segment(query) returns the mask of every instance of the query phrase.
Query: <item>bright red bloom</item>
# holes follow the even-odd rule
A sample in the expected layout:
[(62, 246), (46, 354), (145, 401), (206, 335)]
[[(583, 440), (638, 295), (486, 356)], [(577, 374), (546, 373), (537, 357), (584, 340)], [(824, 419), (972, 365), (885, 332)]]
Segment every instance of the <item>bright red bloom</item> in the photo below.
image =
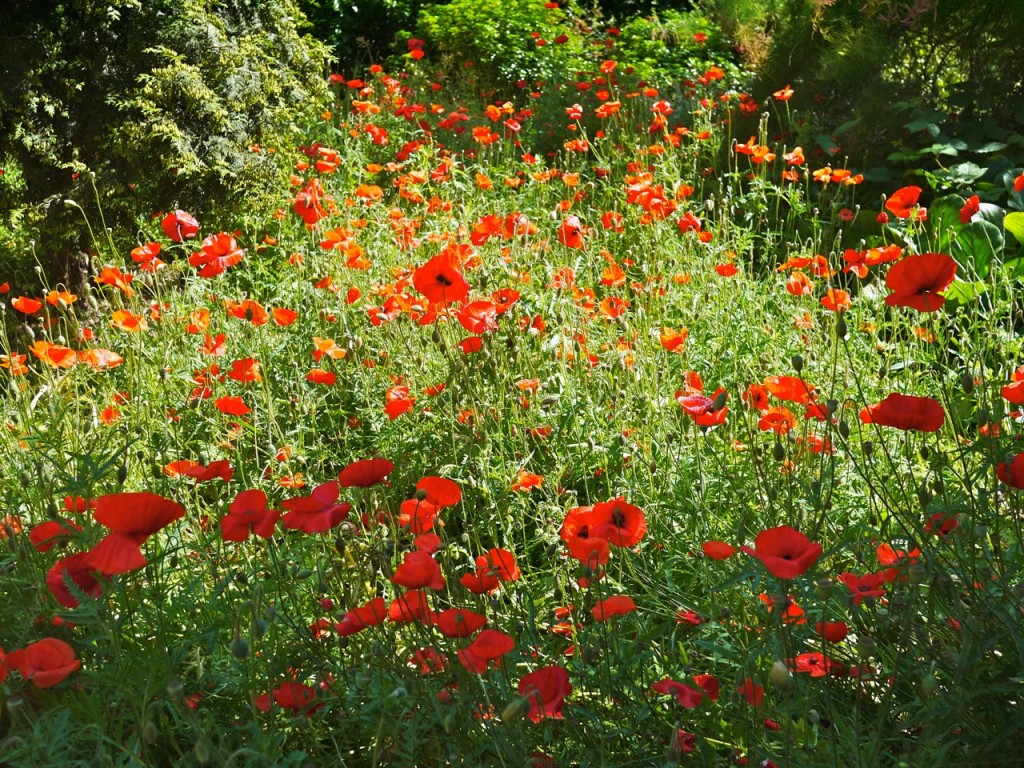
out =
[(181, 505), (171, 500), (149, 492), (108, 494), (95, 500), (94, 520), (113, 531), (93, 547), (89, 554), (90, 564), (97, 570), (108, 576), (123, 573), (143, 567), (147, 562), (139, 546), (150, 536), (185, 515), (185, 510)]
[(569, 248), (580, 249), (584, 248), (583, 227), (578, 216), (571, 215), (566, 217), (557, 230), (557, 235), (559, 242)]
[(417, 622), (428, 624), (433, 622), (433, 613), (430, 606), (428, 593), (423, 590), (411, 590), (394, 599), (388, 607), (387, 615), (389, 620), (396, 623)]
[(1017, 454), (1007, 463), (1001, 463), (997, 466), (996, 471), (997, 477), (1004, 483), (1012, 487), (1020, 489), (1024, 489), (1024, 453)]
[(743, 545), (740, 550), (760, 560), (771, 574), (782, 579), (792, 579), (803, 574), (818, 560), (822, 553), (821, 545), (810, 541), (805, 535), (789, 526), (781, 526), (760, 532), (755, 540), (755, 549)]
[(700, 686), (711, 701), (715, 701), (719, 698), (720, 692), (720, 684), (717, 678), (710, 674), (699, 674), (694, 676), (694, 681)]
[(667, 677), (652, 685), (652, 690), (657, 693), (666, 694), (673, 696), (679, 704), (685, 708), (697, 708), (703, 701), (706, 693), (702, 690), (670, 679)]
[(808, 674), (812, 677), (823, 677), (829, 674), (840, 672), (844, 669), (843, 665), (834, 661), (820, 652), (804, 652), (790, 660), (789, 667), (794, 672)]
[(781, 400), (803, 404), (807, 404), (813, 396), (814, 387), (808, 384), (798, 377), (788, 376), (767, 376), (764, 381), (764, 386), (770, 394)]
[(378, 597), (365, 604), (346, 613), (340, 623), (335, 624), (335, 629), (341, 637), (345, 637), (356, 633), (369, 626), (381, 624), (388, 615), (388, 609), (384, 598)]
[(475, 301), (462, 307), (458, 313), (457, 318), (462, 326), (468, 331), (475, 334), (482, 334), (494, 330), (498, 327), (496, 322), (497, 308), (494, 303), (487, 301)]
[(737, 552), (737, 548), (725, 542), (714, 540), (702, 543), (702, 550), (707, 557), (716, 560), (723, 560), (727, 559)]
[(841, 642), (847, 637), (848, 631), (848, 625), (844, 622), (818, 622), (815, 626), (817, 632), (827, 643), (837, 643)]
[(899, 219), (908, 219), (916, 206), (920, 195), (922, 191), (920, 187), (914, 186), (907, 186), (896, 191), (885, 201), (885, 208)]
[(597, 601), (592, 608), (592, 614), (595, 621), (602, 622), (616, 616), (624, 615), (632, 612), (636, 609), (636, 605), (631, 597), (624, 595), (616, 595)]
[(370, 487), (379, 483), (385, 482), (386, 477), (394, 470), (393, 462), (380, 458), (375, 458), (354, 461), (344, 468), (339, 475), (339, 482), (341, 487)]
[(425, 500), (410, 499), (402, 502), (400, 509), (399, 524), (403, 526), (408, 526), (412, 534), (421, 535), (432, 529), (439, 507)]
[(764, 687), (754, 682), (752, 678), (748, 678), (739, 686), (738, 691), (747, 703), (755, 707), (761, 707), (764, 697)]
[(213, 402), (218, 410), (227, 415), (236, 416), (243, 416), (251, 412), (251, 409), (247, 406), (242, 398), (238, 396), (228, 396), (219, 398)]
[(282, 520), (282, 526), (288, 529), (302, 530), (307, 533), (323, 533), (335, 527), (345, 520), (352, 506), (350, 503), (337, 503), (339, 492), (339, 481), (330, 481), (315, 488), (309, 496), (285, 500), (281, 505), (287, 512)]
[(219, 233), (206, 238), (203, 242), (201, 250), (192, 254), (189, 259), (189, 264), (194, 267), (199, 267), (199, 276), (203, 278), (211, 278), (221, 274), (229, 268), (241, 262), (244, 256), (244, 252), (237, 244), (233, 237), (226, 233)]
[(67, 580), (71, 581), (79, 591), (92, 598), (98, 597), (102, 592), (102, 585), (96, 577), (99, 572), (91, 563), (89, 552), (83, 552), (70, 555), (56, 562), (54, 566), (48, 571), (46, 579), (47, 586), (57, 600), (59, 604), (67, 608), (76, 608), (80, 604), (67, 585)]
[(413, 286), (431, 302), (446, 304), (461, 301), (468, 296), (470, 287), (462, 274), (462, 263), (471, 252), (468, 246), (450, 247), (445, 249), (416, 270), (413, 276)]
[(862, 575), (858, 575), (851, 572), (845, 572), (839, 575), (839, 579), (850, 591), (853, 595), (854, 604), (858, 605), (866, 598), (881, 597), (886, 594), (886, 585), (892, 582), (899, 571), (894, 568), (879, 572)]
[(642, 540), (646, 531), (646, 521), (644, 513), (640, 508), (626, 503), (622, 496), (612, 500), (593, 505), (590, 534), (597, 537), (607, 539), (610, 543), (620, 547), (633, 547)]
[(16, 669), (24, 679), (38, 688), (47, 688), (55, 686), (81, 667), (81, 661), (77, 659), (73, 648), (65, 642), (56, 638), (44, 638), (22, 649), (6, 654), (5, 665), (7, 669)]
[(445, 671), (448, 665), (448, 660), (446, 655), (436, 650), (436, 648), (430, 647), (417, 649), (407, 661), (416, 667), (417, 672), (421, 675), (428, 675)]
[(29, 538), (35, 548), (41, 553), (46, 552), (59, 543), (63, 544), (68, 542), (76, 532), (82, 531), (81, 527), (74, 523), (69, 521), (62, 522), (57, 520), (50, 520), (34, 526), (30, 531)]
[(435, 623), (439, 630), (447, 637), (456, 638), (468, 637), (483, 627), (486, 623), (486, 617), (471, 610), (450, 608), (443, 611), (436, 616)]
[(960, 209), (959, 216), (961, 223), (965, 225), (969, 223), (974, 215), (980, 211), (980, 200), (977, 194), (966, 199), (964, 206)]
[(538, 669), (522, 677), (518, 685), (519, 694), (530, 702), (530, 710), (526, 716), (535, 723), (546, 717), (561, 719), (564, 700), (572, 691), (568, 671), (560, 666), (546, 666)]
[(513, 638), (506, 634), (497, 630), (485, 629), (464, 649), (458, 651), (457, 655), (459, 660), (468, 671), (478, 674), (484, 674), (490, 662), (496, 661), (515, 648), (515, 642)]
[(519, 579), (521, 574), (513, 554), (507, 550), (499, 548), (490, 549), (486, 554), (477, 557), (475, 561), (478, 569), (492, 573), (501, 581), (515, 581)]
[(937, 432), (944, 424), (944, 411), (942, 406), (935, 398), (904, 395), (893, 392), (880, 403), (868, 406), (860, 411), (859, 417), (862, 423), (870, 423), (888, 426), (906, 431)]
[(281, 515), (281, 511), (268, 509), (266, 493), (258, 489), (249, 489), (239, 493), (230, 505), (228, 514), (220, 520), (223, 540), (238, 542), (247, 540), (251, 534), (267, 539), (273, 535), (277, 522)]
[(427, 588), (437, 591), (445, 588), (445, 581), (438, 563), (430, 554), (419, 550), (406, 553), (403, 560), (391, 578), (392, 583), (411, 589)]
[(893, 292), (885, 298), (887, 306), (905, 306), (924, 312), (932, 312), (942, 308), (946, 298), (938, 294), (949, 288), (956, 275), (957, 263), (948, 255), (936, 253), (924, 253), (905, 257), (891, 267), (886, 276), (886, 286)]
[(162, 229), (171, 241), (177, 243), (195, 237), (198, 233), (199, 229), (199, 225), (196, 219), (184, 211), (179, 209), (164, 216), (161, 222)]
[(296, 715), (301, 713), (308, 717), (312, 716), (324, 703), (316, 703), (316, 688), (294, 681), (286, 681), (268, 695), (257, 697), (256, 706), (263, 711), (269, 711), (270, 705), (270, 694), (280, 707), (294, 711)]
[(417, 484), (417, 490), (425, 492), (426, 500), (438, 507), (454, 506), (461, 501), (461, 491), (457, 483), (449, 479), (435, 476), (424, 476)]
[(234, 470), (229, 461), (225, 460), (218, 460), (212, 462), (206, 466), (195, 464), (184, 469), (181, 474), (185, 475), (199, 482), (209, 481), (215, 479), (221, 479), (226, 482), (232, 479)]

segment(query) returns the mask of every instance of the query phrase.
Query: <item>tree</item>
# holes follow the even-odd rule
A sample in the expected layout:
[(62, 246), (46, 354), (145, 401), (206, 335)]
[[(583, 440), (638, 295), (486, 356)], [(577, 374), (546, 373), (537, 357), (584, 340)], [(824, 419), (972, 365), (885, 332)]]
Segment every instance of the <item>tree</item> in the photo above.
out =
[(265, 147), (274, 145), (297, 114), (326, 94), (324, 47), (297, 32), (302, 19), (294, 0), (49, 0), (8, 0), (0, 6), (0, 162), (12, 168), (12, 180), (0, 187), (0, 201), (6, 210), (22, 208), (48, 254), (50, 273), (75, 277), (77, 255), (89, 246), (81, 213), (63, 204), (69, 198), (78, 201), (96, 219), (91, 180), (95, 179), (106, 224), (125, 225), (142, 213), (183, 206), (199, 216), (244, 205), (251, 208), (282, 172)]

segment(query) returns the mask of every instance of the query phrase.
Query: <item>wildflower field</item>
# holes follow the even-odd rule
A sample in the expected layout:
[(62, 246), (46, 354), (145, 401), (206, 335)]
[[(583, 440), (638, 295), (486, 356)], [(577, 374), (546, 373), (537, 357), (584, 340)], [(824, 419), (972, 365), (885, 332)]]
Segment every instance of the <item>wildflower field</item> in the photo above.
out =
[(1024, 449), (1017, 453), (1024, 408), (1021, 278), (1024, 273), (1024, 168), (1009, 168), (983, 183), (929, 188), (896, 180), (880, 193), (841, 154), (842, 135), (824, 146), (791, 108), (789, 84), (760, 102), (747, 95), (744, 72), (694, 40), (692, 76), (654, 86), (615, 55), (615, 31), (598, 31), (592, 69), (495, 98), (436, 77), (419, 41), (410, 39), (403, 72), (379, 67), (330, 77), (330, 100), (314, 105), (293, 146), (249, 146), (249, 151), (289, 168), (274, 210), (252, 210), (232, 221), (197, 220), (188, 210), (141, 210), (137, 233), (108, 232), (88, 200), (75, 201), (95, 232), (86, 280), (3, 295), (0, 511), (0, 763), (15, 766), (899, 766), (1020, 765), (1024, 671)]

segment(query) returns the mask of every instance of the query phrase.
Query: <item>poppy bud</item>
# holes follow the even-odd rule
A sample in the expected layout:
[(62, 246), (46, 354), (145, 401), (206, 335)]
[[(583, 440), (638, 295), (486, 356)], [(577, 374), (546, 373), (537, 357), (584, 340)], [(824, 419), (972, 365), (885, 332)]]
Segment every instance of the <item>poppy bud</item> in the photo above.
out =
[(415, 497), (417, 501), (422, 501), (426, 500), (427, 494), (426, 490), (422, 488), (416, 490)]
[(268, 628), (267, 622), (263, 618), (258, 618), (253, 621), (252, 633), (257, 639), (262, 638), (265, 634)]
[(205, 739), (201, 737), (194, 743), (193, 751), (197, 761), (201, 765), (205, 765), (211, 760), (211, 753), (209, 745)]
[(232, 642), (230, 647), (231, 653), (237, 660), (245, 660), (249, 654), (249, 644), (247, 640), (240, 636), (236, 636)]
[(836, 334), (839, 339), (845, 339), (847, 335), (848, 331), (846, 320), (841, 317), (836, 320)]
[(127, 479), (128, 469), (126, 464), (122, 464), (119, 468), (117, 472), (116, 478), (118, 485), (123, 485)]
[(160, 733), (159, 729), (153, 721), (147, 721), (144, 726), (142, 733), (143, 739), (147, 744), (152, 745), (156, 743), (160, 737)]
[(721, 410), (725, 406), (727, 398), (727, 393), (724, 391), (718, 394), (714, 399), (711, 406), (712, 410), (715, 411)]
[(527, 697), (519, 697), (509, 702), (503, 710), (501, 714), (501, 720), (507, 722), (520, 719), (526, 715), (530, 710), (531, 704)]
[(873, 638), (869, 636), (859, 636), (857, 640), (857, 649), (859, 654), (862, 659), (869, 659), (873, 654), (876, 644)]
[(831, 596), (833, 590), (834, 584), (831, 579), (822, 579), (814, 581), (815, 592), (819, 599), (826, 600)]
[(773, 458), (777, 461), (782, 462), (786, 457), (786, 451), (784, 446), (777, 440), (773, 448)]
[(795, 371), (798, 375), (802, 370), (805, 362), (803, 357), (800, 355), (794, 355), (791, 360), (791, 363)]
[(927, 460), (930, 455), (930, 449), (926, 445), (922, 445), (919, 452), (922, 459)]
[(840, 420), (838, 427), (838, 431), (841, 437), (845, 439), (848, 439), (850, 435), (850, 429), (849, 424), (844, 420)]
[(825, 404), (826, 412), (829, 416), (833, 416), (837, 412), (839, 408), (839, 401), (835, 399), (828, 399)]
[(781, 690), (787, 688), (790, 682), (791, 677), (791, 673), (785, 663), (777, 659), (773, 664), (769, 673), (769, 679), (774, 686)]
[(447, 714), (443, 721), (443, 727), (446, 734), (451, 734), (455, 727), (455, 712), (453, 711)]
[(974, 382), (973, 378), (970, 374), (966, 374), (960, 379), (960, 384), (962, 389), (965, 394), (971, 394), (974, 389)]
[(347, 543), (341, 536), (337, 536), (335, 540), (334, 545), (335, 550), (340, 556), (344, 556), (347, 547)]
[(871, 441), (864, 441), (862, 445), (862, 450), (865, 456), (869, 456), (873, 454), (874, 450), (874, 443)]

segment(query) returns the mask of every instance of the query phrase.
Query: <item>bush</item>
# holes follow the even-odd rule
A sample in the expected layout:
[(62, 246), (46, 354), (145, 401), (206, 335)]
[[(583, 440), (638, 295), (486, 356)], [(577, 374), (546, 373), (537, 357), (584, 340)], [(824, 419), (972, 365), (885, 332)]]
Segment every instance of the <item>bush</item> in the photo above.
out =
[[(17, 183), (0, 187), (5, 209), (28, 208), (27, 223), (42, 239), (66, 242), (47, 266), (52, 273), (75, 272), (75, 259), (89, 243), (80, 213), (61, 204), (67, 197), (86, 205), (98, 197), (107, 224), (132, 222), (139, 213), (181, 205), (199, 215), (215, 209), (258, 205), (280, 172), (272, 156), (256, 145), (275, 146), (296, 112), (323, 93), (324, 48), (297, 32), (297, 8), (292, 0), (263, 3), (204, 0), (96, 3), (78, 0), (62, 4), (56, 11), (27, 0), (5, 4), (0, 14), (0, 63), (6, 75), (0, 82), (0, 159), (16, 169)], [(94, 177), (100, 192), (89, 189)]]

